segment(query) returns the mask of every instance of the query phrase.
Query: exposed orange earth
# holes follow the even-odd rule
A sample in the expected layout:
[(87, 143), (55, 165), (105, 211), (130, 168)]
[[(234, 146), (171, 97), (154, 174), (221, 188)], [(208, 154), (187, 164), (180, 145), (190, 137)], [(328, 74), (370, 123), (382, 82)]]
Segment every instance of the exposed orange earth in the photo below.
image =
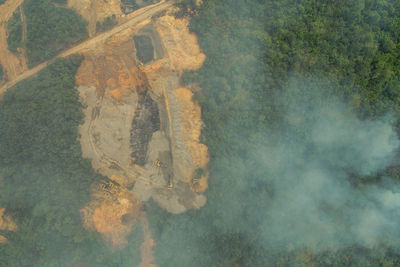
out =
[[(181, 109), (182, 121), (184, 133), (183, 137), (192, 156), (195, 164), (196, 168), (201, 168), (206, 169), (209, 159), (208, 149), (206, 145), (200, 143), (199, 138), (200, 140), (201, 130), (203, 126), (203, 123), (201, 119), (201, 109), (199, 105), (193, 101), (193, 93), (189, 89), (185, 88), (179, 88), (174, 91), (178, 97), (179, 103)], [(198, 184), (192, 188), (197, 192), (203, 192), (207, 189), (208, 185), (208, 173), (198, 180)]]
[(131, 233), (132, 227), (138, 220), (140, 205), (141, 207), (140, 201), (135, 198), (128, 190), (115, 184), (108, 188), (103, 187), (104, 183), (94, 188), (92, 192), (92, 200), (86, 207), (81, 210), (85, 228), (91, 231), (96, 231), (102, 234), (107, 243), (114, 247), (123, 248), (127, 243), (125, 237)]
[[(16, 231), (18, 230), (18, 226), (16, 224), (12, 219), (10, 216), (6, 215), (5, 214), (6, 209), (4, 208), (0, 208), (0, 230), (7, 231)], [(0, 244), (6, 242), (7, 240), (6, 236), (0, 235)]]

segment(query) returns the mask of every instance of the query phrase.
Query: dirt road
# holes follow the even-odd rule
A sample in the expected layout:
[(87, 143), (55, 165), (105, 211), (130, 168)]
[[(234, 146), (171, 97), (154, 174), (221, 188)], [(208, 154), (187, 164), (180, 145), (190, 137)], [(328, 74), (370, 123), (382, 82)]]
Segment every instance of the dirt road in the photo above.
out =
[(11, 17), (16, 9), (22, 4), (23, 0), (8, 0), (2, 5), (0, 5), (0, 24), (8, 21)]
[(142, 226), (142, 230), (144, 235), (144, 241), (141, 246), (140, 249), (141, 253), (142, 261), (139, 266), (140, 267), (154, 267), (158, 266), (154, 263), (155, 260), (154, 255), (153, 248), (155, 245), (155, 243), (151, 235), (150, 229), (149, 228), (149, 224), (146, 213), (142, 213), (140, 218)]
[[(110, 30), (98, 35), (95, 37), (85, 41), (59, 54), (53, 58), (38, 65), (37, 66), (22, 73), (12, 80), (8, 82), (0, 88), (0, 98), (5, 91), (13, 86), (17, 83), (23, 80), (32, 76), (40, 71), (50, 64), (56, 59), (66, 57), (86, 50), (91, 48), (96, 44), (104, 41), (115, 34), (118, 33), (139, 23), (166, 9), (174, 4), (174, 1), (165, 1), (154, 5), (143, 8), (135, 12), (135, 16), (133, 16), (127, 21), (122, 24), (117, 26)], [(0, 12), (0, 19), (3, 16)], [(17, 0), (21, 2), (23, 0)], [(18, 6), (14, 7), (17, 8)]]
[(19, 9), (20, 13), (20, 17), (22, 26), (22, 43), (25, 43), (26, 42), (27, 34), (27, 28), (26, 19), (22, 6), (20, 6)]

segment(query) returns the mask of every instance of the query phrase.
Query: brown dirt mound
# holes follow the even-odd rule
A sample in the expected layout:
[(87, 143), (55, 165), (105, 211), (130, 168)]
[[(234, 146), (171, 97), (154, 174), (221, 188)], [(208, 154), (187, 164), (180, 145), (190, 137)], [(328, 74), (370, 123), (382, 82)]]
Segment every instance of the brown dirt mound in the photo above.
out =
[(85, 59), (78, 70), (75, 79), (77, 85), (92, 86), (96, 87), (99, 92), (103, 92), (107, 88), (110, 92), (111, 96), (116, 100), (120, 100), (129, 93), (128, 91), (137, 87), (146, 87), (147, 80), (144, 74), (139, 71), (134, 60), (133, 56), (135, 52), (133, 40), (128, 40), (122, 43), (113, 45), (107, 44), (98, 49), (96, 53), (88, 53), (85, 55)]
[(92, 193), (92, 200), (81, 212), (85, 227), (87, 230), (99, 232), (107, 242), (109, 244), (113, 247), (122, 248), (127, 244), (125, 237), (131, 233), (132, 227), (137, 221), (141, 204), (139, 200), (134, 197), (127, 189), (115, 183), (108, 185), (106, 183), (102, 183), (93, 188)]
[(172, 16), (167, 15), (159, 18), (155, 21), (154, 25), (163, 43), (164, 49), (168, 54), (172, 70), (174, 70), (181, 74), (186, 70), (196, 70), (200, 68), (204, 62), (206, 57), (201, 51), (197, 41), (197, 36), (189, 31), (188, 24), (189, 22), (187, 18), (177, 19)]

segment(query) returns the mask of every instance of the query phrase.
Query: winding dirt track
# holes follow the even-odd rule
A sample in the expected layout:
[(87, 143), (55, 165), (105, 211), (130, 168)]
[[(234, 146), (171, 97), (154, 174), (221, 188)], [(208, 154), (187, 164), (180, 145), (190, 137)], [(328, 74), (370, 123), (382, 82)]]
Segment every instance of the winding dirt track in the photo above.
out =
[[(96, 44), (104, 41), (113, 35), (133, 26), (141, 22), (166, 9), (174, 4), (174, 1), (162, 1), (157, 4), (145, 7), (135, 12), (132, 17), (129, 18), (129, 20), (120, 25), (118, 25), (112, 29), (96, 36), (81, 43), (67, 50), (62, 52), (53, 58), (40, 64), (33, 68), (25, 71), (12, 80), (8, 82), (0, 88), (0, 99), (4, 92), (19, 82), (34, 75), (47, 66), (52, 63), (55, 59), (59, 58), (63, 58), (86, 50), (92, 47)], [(3, 19), (0, 11), (0, 24)], [(17, 2), (22, 2), (22, 0), (18, 0)]]
[(14, 0), (12, 1), (7, 1), (2, 5), (0, 7), (0, 23), (3, 23), (8, 21), (11, 17), (16, 9), (22, 4), (23, 0)]
[(146, 213), (142, 213), (140, 217), (140, 220), (142, 225), (142, 229), (144, 236), (144, 241), (141, 246), (140, 249), (141, 253), (142, 261), (138, 267), (158, 267), (156, 266), (158, 265), (154, 264), (155, 259), (154, 256), (153, 247), (156, 245), (151, 235), (150, 229), (149, 228), (149, 224)]

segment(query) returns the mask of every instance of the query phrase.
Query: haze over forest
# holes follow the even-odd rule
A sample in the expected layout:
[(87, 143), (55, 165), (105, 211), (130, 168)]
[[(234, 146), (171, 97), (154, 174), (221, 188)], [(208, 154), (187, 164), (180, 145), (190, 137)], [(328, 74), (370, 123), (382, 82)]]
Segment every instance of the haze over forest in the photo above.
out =
[(0, 266), (321, 266), (400, 266), (400, 1), (396, 0), (202, 0), (159, 1), (151, 0), (0, 0)]

